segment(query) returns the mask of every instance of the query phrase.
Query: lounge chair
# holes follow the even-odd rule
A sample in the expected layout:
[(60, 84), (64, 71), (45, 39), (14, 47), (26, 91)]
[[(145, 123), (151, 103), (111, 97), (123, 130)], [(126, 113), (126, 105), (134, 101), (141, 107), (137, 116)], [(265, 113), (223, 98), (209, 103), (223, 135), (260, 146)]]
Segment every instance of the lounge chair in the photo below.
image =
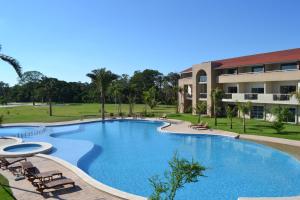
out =
[(203, 125), (195, 126), (192, 128), (199, 130), (204, 130), (208, 129), (208, 123), (207, 122)]
[(34, 181), (37, 179), (40, 181), (42, 181), (47, 179), (51, 179), (57, 176), (60, 178), (62, 177), (62, 172), (61, 172), (57, 170), (53, 170), (49, 171), (41, 172), (40, 171), (37, 167), (33, 166), (31, 162), (22, 162), (21, 165), (23, 169), (24, 173), (24, 174), (33, 185), (37, 184)]
[(1, 157), (0, 160), (0, 168), (5, 169), (6, 169), (11, 165), (17, 163), (21, 161), (26, 161), (26, 158), (7, 158)]
[(167, 114), (163, 114), (159, 119), (167, 119)]
[(196, 124), (192, 124), (188, 126), (191, 128), (198, 126), (203, 126), (204, 125), (202, 121), (199, 122), (201, 123)]
[(44, 190), (47, 189), (55, 189), (55, 188), (67, 185), (73, 185), (71, 186), (75, 187), (75, 183), (72, 179), (68, 178), (61, 178), (57, 179), (54, 179), (49, 181), (45, 181), (38, 183), (38, 186), (37, 191), (41, 192), (43, 195)]

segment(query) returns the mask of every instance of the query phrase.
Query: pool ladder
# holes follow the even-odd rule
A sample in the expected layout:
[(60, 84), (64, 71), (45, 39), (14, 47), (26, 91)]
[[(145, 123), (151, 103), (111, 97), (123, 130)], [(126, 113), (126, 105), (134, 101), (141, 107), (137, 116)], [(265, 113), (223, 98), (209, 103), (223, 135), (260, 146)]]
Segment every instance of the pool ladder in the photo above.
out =
[(15, 137), (21, 138), (25, 138), (33, 136), (42, 135), (46, 133), (47, 132), (47, 128), (45, 126), (41, 126), (33, 130), (29, 131), (28, 131), (21, 133), (16, 134)]

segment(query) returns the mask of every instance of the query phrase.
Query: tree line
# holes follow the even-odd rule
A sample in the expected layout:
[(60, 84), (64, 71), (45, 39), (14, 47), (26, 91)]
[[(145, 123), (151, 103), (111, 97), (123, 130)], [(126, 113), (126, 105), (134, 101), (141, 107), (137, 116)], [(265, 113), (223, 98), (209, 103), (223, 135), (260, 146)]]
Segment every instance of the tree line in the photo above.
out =
[[(126, 74), (118, 75), (113, 73), (103, 68), (101, 69), (97, 69), (88, 74), (92, 81), (91, 83), (75, 82), (69, 82), (55, 78), (49, 77), (37, 71), (30, 71), (23, 73), (16, 85), (10, 87), (7, 83), (0, 81), (0, 104), (6, 104), (9, 102), (32, 102), (34, 106), (36, 102), (47, 102), (50, 97), (52, 102), (63, 103), (98, 103), (102, 101), (100, 98), (102, 91), (99, 90), (99, 84), (96, 79), (97, 71), (103, 70), (107, 73), (110, 72), (113, 76), (111, 81), (107, 80), (103, 80), (107, 83), (105, 94), (106, 103), (145, 103), (145, 100), (150, 101), (151, 98), (146, 98), (145, 96), (150, 95), (155, 96), (156, 103), (173, 105), (177, 103), (177, 87), (179, 74), (175, 73), (170, 73), (164, 76), (160, 71), (148, 69), (141, 71), (135, 71), (132, 77)], [(148, 102), (153, 105), (155, 102)]]

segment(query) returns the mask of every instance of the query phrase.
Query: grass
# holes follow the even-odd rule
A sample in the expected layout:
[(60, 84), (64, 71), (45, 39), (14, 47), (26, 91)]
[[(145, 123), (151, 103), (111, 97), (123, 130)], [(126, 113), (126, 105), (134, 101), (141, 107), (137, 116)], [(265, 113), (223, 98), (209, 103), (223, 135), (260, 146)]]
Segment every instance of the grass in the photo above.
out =
[(1, 174), (0, 175), (0, 199), (3, 200), (11, 200), (15, 199), (12, 194), (12, 192), (10, 188), (6, 186), (9, 186), (9, 183), (7, 179)]
[[(100, 117), (99, 109), (101, 105), (97, 104), (62, 104), (58, 105), (53, 105), (53, 116), (49, 116), (48, 106), (35, 106), (37, 107), (29, 106), (25, 106), (6, 108), (0, 108), (0, 115), (3, 115), (3, 123), (33, 122), (52, 122), (74, 120), (79, 119), (83, 116), (89, 116), (95, 117), (95, 115)], [(167, 114), (175, 112), (175, 106), (167, 105), (160, 105), (153, 109), (147, 108), (148, 112), (153, 112), (157, 116), (161, 115), (166, 112)], [(108, 113), (113, 113), (117, 114), (116, 110), (116, 106), (113, 104), (105, 104), (105, 111)], [(143, 104), (136, 104), (134, 107), (134, 112), (142, 112), (145, 107)], [(127, 113), (129, 109), (127, 103), (122, 106), (122, 112)]]
[[(274, 137), (290, 139), (295, 140), (300, 140), (300, 126), (298, 125), (290, 124), (286, 124), (284, 129), (282, 133), (278, 134), (272, 127), (270, 122), (264, 121), (263, 120), (247, 119), (246, 122), (246, 134), (259, 135)], [(217, 129), (243, 134), (243, 126), (242, 119), (240, 118), (234, 118), (233, 121), (233, 129), (230, 129), (230, 124), (228, 119), (226, 118), (218, 118), (218, 124), (216, 127), (214, 124), (214, 118), (205, 117), (201, 117), (203, 122), (208, 122), (210, 128)], [(189, 114), (169, 114), (168, 117), (170, 118), (182, 120), (187, 121), (194, 123), (197, 123), (198, 116), (196, 116)]]

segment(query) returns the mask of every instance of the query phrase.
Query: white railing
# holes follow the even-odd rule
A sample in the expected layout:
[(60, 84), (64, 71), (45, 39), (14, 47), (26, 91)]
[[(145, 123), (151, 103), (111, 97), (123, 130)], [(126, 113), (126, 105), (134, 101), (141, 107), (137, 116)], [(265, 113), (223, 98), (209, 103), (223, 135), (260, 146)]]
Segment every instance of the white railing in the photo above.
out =
[(224, 96), (223, 101), (226, 102), (237, 102), (235, 101), (241, 102), (245, 102), (249, 101), (257, 103), (264, 103), (283, 104), (288, 104), (297, 105), (298, 103), (297, 99), (293, 95), (289, 94), (270, 94), (250, 93), (226, 93)]

